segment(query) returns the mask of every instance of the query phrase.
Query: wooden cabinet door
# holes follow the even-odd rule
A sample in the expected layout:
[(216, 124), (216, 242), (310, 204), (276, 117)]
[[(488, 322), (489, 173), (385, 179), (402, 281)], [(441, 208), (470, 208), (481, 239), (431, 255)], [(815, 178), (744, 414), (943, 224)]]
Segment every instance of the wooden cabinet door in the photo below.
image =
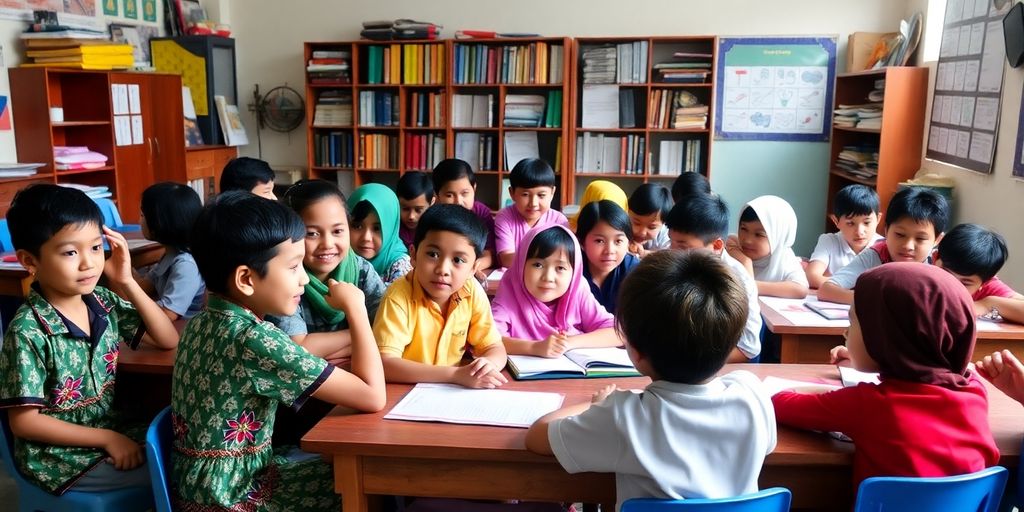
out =
[[(145, 119), (146, 107), (151, 95), (148, 75), (136, 73), (110, 73), (110, 82), (112, 89), (117, 85), (126, 84), (131, 90), (138, 86), (140, 102), (135, 114), (128, 113), (120, 115), (114, 110), (112, 118), (114, 122), (115, 142), (114, 149), (115, 161), (117, 206), (124, 223), (139, 223), (141, 195), (144, 189), (154, 182), (154, 176), (151, 151), (151, 144), (148, 139), (149, 135)], [(132, 117), (142, 117), (142, 139), (133, 141), (130, 134), (119, 145), (116, 139), (116, 128), (119, 118), (127, 118), (130, 124)], [(116, 104), (118, 98), (112, 98), (112, 104)], [(133, 94), (128, 92), (129, 98)]]

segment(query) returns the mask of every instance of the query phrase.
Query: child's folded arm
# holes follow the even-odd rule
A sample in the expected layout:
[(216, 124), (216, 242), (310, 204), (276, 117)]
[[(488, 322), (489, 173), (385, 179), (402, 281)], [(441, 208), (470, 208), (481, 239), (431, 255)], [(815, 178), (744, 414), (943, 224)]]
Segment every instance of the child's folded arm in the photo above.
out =
[(771, 296), (776, 297), (801, 299), (806, 297), (809, 291), (806, 285), (802, 283), (793, 281), (757, 281), (758, 293), (763, 296)]
[(569, 348), (590, 348), (613, 347), (621, 347), (623, 344), (621, 339), (618, 335), (613, 327), (605, 327), (594, 331), (569, 337)]
[(400, 355), (394, 355), (382, 349), (381, 354), (385, 377), (388, 382), (415, 383), (424, 382), (454, 383), (456, 367), (438, 366), (403, 359)]
[(854, 294), (853, 290), (844, 288), (834, 282), (835, 275), (819, 288), (817, 296), (819, 300), (845, 304), (852, 304)]
[(1009, 298), (996, 296), (989, 296), (975, 302), (982, 313), (988, 313), (993, 307), (997, 309), (1001, 317), (1010, 322), (1024, 324), (1024, 295), (1016, 293), (1014, 297)]
[(827, 263), (816, 259), (809, 260), (805, 273), (810, 288), (814, 289), (818, 289), (831, 277), (826, 275), (828, 270)]
[(857, 386), (824, 393), (802, 393), (794, 391), (782, 391), (772, 397), (777, 421), (781, 424), (803, 429), (829, 431), (841, 431), (853, 437), (853, 433), (848, 430), (859, 421), (850, 415), (860, 415), (864, 412), (859, 399), (862, 391)]

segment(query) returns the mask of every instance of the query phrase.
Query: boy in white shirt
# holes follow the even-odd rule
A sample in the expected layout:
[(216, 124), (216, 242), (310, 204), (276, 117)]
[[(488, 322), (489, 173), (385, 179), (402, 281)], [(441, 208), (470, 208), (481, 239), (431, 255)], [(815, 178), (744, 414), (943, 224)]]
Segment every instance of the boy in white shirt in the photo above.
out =
[(805, 270), (806, 278), (811, 288), (816, 289), (826, 282), (828, 278), (847, 265), (862, 251), (885, 237), (877, 234), (877, 227), (882, 217), (878, 195), (875, 190), (861, 184), (853, 184), (843, 188), (834, 197), (830, 219), (839, 232), (821, 234)]
[(776, 423), (771, 399), (755, 375), (741, 370), (716, 377), (734, 347), (747, 319), (747, 293), (739, 278), (719, 257), (707, 251), (664, 251), (648, 255), (624, 281), (616, 322), (630, 358), (639, 371), (654, 381), (640, 393), (616, 389), (613, 384), (594, 394), (591, 404), (571, 405), (538, 419), (527, 433), (526, 448), (539, 454), (553, 454), (567, 472), (616, 472), (617, 509), (629, 498), (646, 497), (675, 499), (732, 497), (757, 491), (758, 477), (765, 457), (776, 445)]

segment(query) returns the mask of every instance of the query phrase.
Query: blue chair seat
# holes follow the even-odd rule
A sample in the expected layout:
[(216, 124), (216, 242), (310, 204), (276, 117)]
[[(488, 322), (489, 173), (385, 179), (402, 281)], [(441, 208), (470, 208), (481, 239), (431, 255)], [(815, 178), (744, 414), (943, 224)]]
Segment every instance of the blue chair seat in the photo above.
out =
[(913, 511), (917, 512), (942, 511), (975, 512), (997, 512), (1008, 475), (1006, 468), (995, 466), (975, 473), (946, 477), (922, 478), (904, 477), (875, 477), (864, 480), (860, 485), (854, 510), (858, 512)]
[(146, 456), (151, 480), (156, 512), (172, 512), (168, 483), (170, 464), (170, 452), (173, 441), (171, 414), (171, 407), (165, 407), (152, 421), (147, 431), (146, 438)]
[(623, 502), (620, 512), (672, 512), (676, 511), (725, 512), (785, 512), (789, 510), (791, 501), (791, 493), (788, 489), (777, 487), (760, 491), (756, 493), (731, 498), (713, 499), (700, 498), (681, 500), (642, 498), (629, 499)]

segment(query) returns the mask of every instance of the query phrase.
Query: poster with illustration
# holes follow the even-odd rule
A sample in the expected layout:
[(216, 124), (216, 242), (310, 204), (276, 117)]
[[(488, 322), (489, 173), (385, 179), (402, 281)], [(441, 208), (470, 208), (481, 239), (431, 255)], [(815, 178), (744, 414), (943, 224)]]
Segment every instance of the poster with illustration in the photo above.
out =
[(830, 135), (833, 91), (836, 68), (836, 37), (724, 37), (719, 39), (716, 100), (715, 139), (737, 140), (827, 141)]

